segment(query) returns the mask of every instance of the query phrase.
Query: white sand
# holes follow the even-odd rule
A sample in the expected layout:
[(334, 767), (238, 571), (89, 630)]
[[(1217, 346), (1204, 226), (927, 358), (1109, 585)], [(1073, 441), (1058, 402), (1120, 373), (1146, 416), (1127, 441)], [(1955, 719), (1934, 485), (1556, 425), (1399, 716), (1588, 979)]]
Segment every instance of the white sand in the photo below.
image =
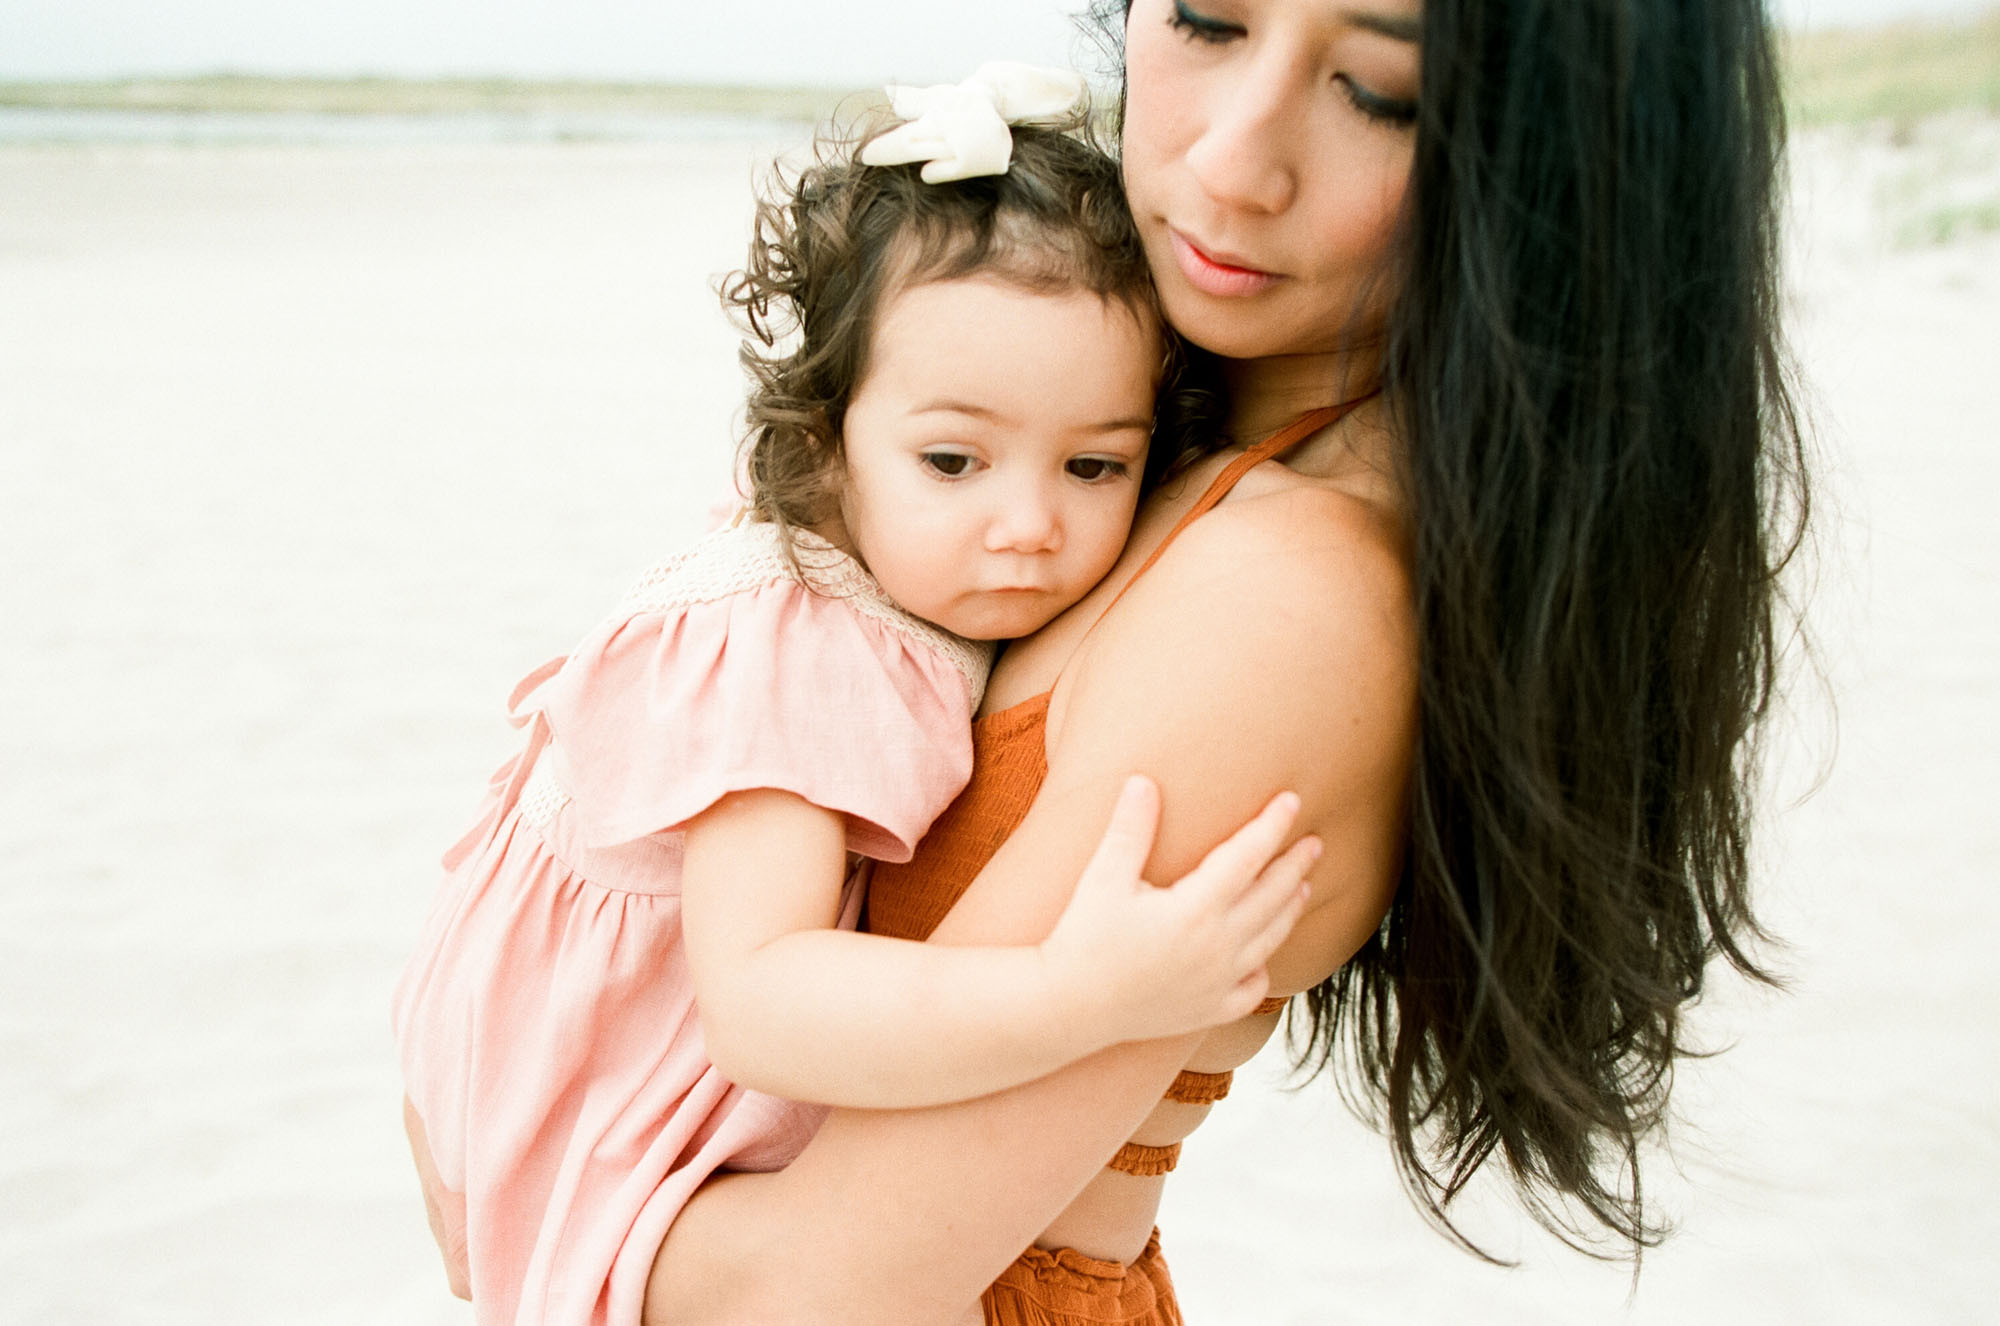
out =
[[(636, 565), (690, 531), (724, 475), (737, 386), (732, 340), (706, 287), (740, 252), (754, 146), (383, 149), (0, 149), (0, 687), (12, 702), (0, 783), (0, 1321), (435, 1323), (464, 1321), (436, 1274), (397, 1124), (386, 993), (433, 881), (433, 863), (512, 741), (497, 712), (512, 678), (572, 642)], [(1426, 1232), (1396, 1188), (1383, 1143), (1339, 1109), (1326, 1082), (1280, 1094), (1281, 1057), (1269, 1053), (1190, 1149), (1162, 1219), (1191, 1320), (1205, 1326), (1336, 1322), (1976, 1322), (2000, 1232), (2000, 977), (1988, 950), (2000, 919), (1995, 873), (2000, 546), (1991, 509), (2000, 490), (2000, 241), (1895, 251), (1871, 190), (1955, 143), (1953, 170), (1991, 170), (1994, 124), (1957, 121), (1902, 149), (1876, 136), (1819, 136), (1804, 143), (1796, 328), (1829, 463), (1817, 628), (1841, 714), (1840, 759), (1817, 797), (1773, 819), (1769, 894), (1795, 988), (1777, 997), (1722, 979), (1696, 1026), (1728, 1055), (1684, 1071), (1678, 1173), (1660, 1166), (1655, 1187), (1683, 1232), (1649, 1260), (1640, 1288), (1528, 1234), (1504, 1202), (1482, 1204), (1471, 1224), (1528, 1262), (1518, 1272), (1486, 1268)], [(1808, 692), (1779, 746), (1825, 727)], [(1788, 753), (1785, 787), (1802, 790), (1812, 758)]]

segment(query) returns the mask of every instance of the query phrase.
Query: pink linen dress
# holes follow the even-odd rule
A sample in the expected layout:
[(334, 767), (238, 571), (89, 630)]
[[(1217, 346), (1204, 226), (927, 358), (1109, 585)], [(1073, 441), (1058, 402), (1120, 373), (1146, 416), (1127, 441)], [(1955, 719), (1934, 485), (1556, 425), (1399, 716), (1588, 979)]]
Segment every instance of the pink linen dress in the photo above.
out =
[[(782, 788), (844, 815), (854, 856), (901, 862), (970, 775), (970, 729), (990, 653), (900, 611), (859, 565), (811, 535), (797, 535), (798, 571), (771, 525), (743, 522), (654, 567), (570, 656), (539, 668), (517, 687), (509, 709), (530, 734), (523, 752), (496, 772), (480, 821), (444, 858), (448, 874), (395, 993), (393, 1015), (403, 1073), (447, 1194), (447, 1222), (462, 1222), (478, 1323), (638, 1323), (647, 1274), (670, 1223), (698, 1185), (718, 1168), (776, 1169), (798, 1155), (826, 1111), (731, 1085), (708, 1063), (680, 937), (680, 826), (734, 789)], [(861, 889), (849, 881), (840, 925), (857, 922)]]

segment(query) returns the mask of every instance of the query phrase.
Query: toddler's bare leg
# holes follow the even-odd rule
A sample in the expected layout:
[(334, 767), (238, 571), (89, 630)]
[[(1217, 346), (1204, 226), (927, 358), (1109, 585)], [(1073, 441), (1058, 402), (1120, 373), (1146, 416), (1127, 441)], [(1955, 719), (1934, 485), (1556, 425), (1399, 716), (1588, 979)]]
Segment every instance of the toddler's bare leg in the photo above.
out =
[(465, 1213), (463, 1196), (446, 1189), (439, 1178), (421, 1119), (407, 1096), (403, 1108), (404, 1121), (422, 1188), (429, 1226), (443, 1259), (450, 1290), (457, 1297), (470, 1301), (471, 1297), (465, 1242)]

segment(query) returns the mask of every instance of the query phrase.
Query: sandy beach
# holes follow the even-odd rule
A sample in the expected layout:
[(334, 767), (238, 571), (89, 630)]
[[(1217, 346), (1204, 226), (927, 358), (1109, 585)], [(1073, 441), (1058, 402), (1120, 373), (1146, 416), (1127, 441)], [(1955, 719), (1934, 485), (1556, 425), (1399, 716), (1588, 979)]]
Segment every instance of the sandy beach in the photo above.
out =
[[(739, 388), (732, 337), (709, 287), (740, 256), (754, 169), (778, 144), (774, 142), (338, 147), (0, 146), (0, 689), (12, 699), (0, 789), (0, 1320), (25, 1323), (464, 1323), (436, 1268), (399, 1129), (387, 994), (449, 843), (513, 739), (500, 714), (511, 681), (579, 636), (639, 566), (693, 532), (727, 477)], [(1326, 1080), (1288, 1093), (1282, 1049), (1269, 1049), (1189, 1149), (1161, 1221), (1190, 1321), (1202, 1326), (1318, 1326), (1322, 1323), (1969, 1323), (1988, 1320), (2000, 1165), (2000, 816), (2000, 624), (2000, 233), (1937, 220), (2000, 180), (2000, 120), (1945, 115), (1914, 126), (1815, 129), (1797, 141), (1791, 308), (1823, 478), (1811, 606), (1821, 682), (1802, 672), (1773, 737), (1774, 788), (1761, 854), (1787, 994), (1720, 976), (1692, 1019), (1700, 1041), (1727, 1053), (1683, 1068), (1673, 1152), (1651, 1171), (1659, 1203), (1681, 1226), (1632, 1288), (1628, 1267), (1594, 1265), (1531, 1231), (1502, 1195), (1478, 1194), (1466, 1224), (1523, 1265), (1486, 1267), (1427, 1230), (1397, 1187), (1385, 1144), (1342, 1108)]]

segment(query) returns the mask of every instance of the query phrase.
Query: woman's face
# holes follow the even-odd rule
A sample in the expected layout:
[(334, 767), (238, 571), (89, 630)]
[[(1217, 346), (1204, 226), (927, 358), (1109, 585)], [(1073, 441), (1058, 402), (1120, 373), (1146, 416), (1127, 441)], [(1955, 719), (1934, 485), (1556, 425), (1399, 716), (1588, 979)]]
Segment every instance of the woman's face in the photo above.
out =
[(1411, 166), (1419, 72), (1420, 0), (1132, 0), (1126, 28), (1127, 104), (1122, 156), (1127, 189), (1169, 321), (1196, 344), (1234, 360), (1333, 353), (1377, 337), (1395, 292), (1386, 278)]

